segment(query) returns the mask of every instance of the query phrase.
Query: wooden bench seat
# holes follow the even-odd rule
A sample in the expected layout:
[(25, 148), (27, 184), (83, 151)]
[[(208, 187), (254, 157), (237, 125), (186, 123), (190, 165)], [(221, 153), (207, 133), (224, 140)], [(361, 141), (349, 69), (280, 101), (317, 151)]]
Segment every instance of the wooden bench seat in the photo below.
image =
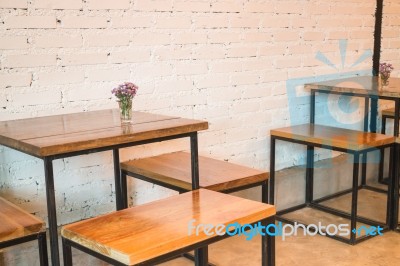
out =
[[(138, 264), (153, 265), (161, 261), (172, 258), (185, 252), (205, 246), (221, 239), (227, 236), (207, 235), (201, 230), (197, 235), (194, 230), (189, 236), (189, 223), (194, 219), (193, 225), (204, 224), (210, 224), (214, 225), (221, 224), (227, 225), (237, 222), (241, 224), (253, 224), (261, 221), (274, 223), (275, 207), (270, 205), (204, 189), (199, 189), (167, 198), (115, 212), (94, 218), (64, 226), (61, 231), (64, 248), (64, 265), (72, 265), (71, 247), (75, 247), (113, 264), (134, 265)], [(267, 248), (269, 265), (273, 265), (274, 247), (273, 236), (263, 236), (263, 245), (268, 242), (269, 246), (263, 246), (263, 257), (265, 259)]]
[[(174, 152), (157, 156), (134, 160), (121, 163), (121, 170), (126, 174), (134, 176), (156, 184), (183, 192), (192, 190), (190, 159), (190, 153), (184, 152)], [(250, 186), (259, 185), (268, 180), (269, 174), (266, 172), (235, 164), (202, 156), (199, 156), (199, 175), (200, 187), (221, 192), (228, 192)]]
[(394, 108), (390, 108), (388, 109), (382, 110), (382, 115), (385, 116), (389, 117), (394, 118), (395, 109)]
[(395, 117), (395, 108), (390, 108), (382, 111), (382, 125), (381, 132), (382, 134), (386, 134), (386, 129), (387, 119), (394, 119)]
[[(356, 228), (357, 222), (362, 222), (369, 225), (378, 225), (387, 230), (391, 225), (389, 214), (385, 224), (368, 218), (362, 217), (357, 215), (358, 194), (359, 189), (368, 189), (376, 191), (376, 188), (371, 187), (366, 184), (367, 158), (367, 153), (373, 151), (381, 151), (387, 147), (394, 149), (395, 139), (393, 136), (339, 128), (313, 124), (304, 124), (285, 128), (275, 129), (270, 131), (271, 139), (271, 149), (270, 154), (271, 158), (270, 169), (270, 186), (269, 203), (274, 204), (275, 186), (275, 167), (276, 145), (277, 140), (300, 144), (307, 146), (305, 173), (305, 202), (278, 212), (277, 218), (292, 223), (296, 221), (285, 219), (282, 215), (306, 207), (313, 208), (333, 214), (350, 220), (350, 228)], [(351, 188), (319, 199), (314, 199), (314, 158), (315, 148), (321, 148), (348, 153), (352, 155), (353, 159), (353, 171)], [(323, 201), (347, 194), (351, 192), (351, 210), (349, 214), (338, 209), (328, 207), (321, 204)], [(357, 237), (355, 231), (351, 230), (349, 239), (337, 235), (333, 236), (325, 233), (325, 235), (350, 244), (356, 244), (368, 238), (372, 237), (372, 235)], [(360, 186), (359, 181), (360, 158), (362, 157), (362, 171), (363, 173)], [(390, 183), (388, 191), (392, 190), (394, 177), (392, 174), (390, 178)], [(387, 202), (387, 210), (391, 209), (390, 202), (390, 195), (388, 195)]]
[(393, 136), (388, 136), (380, 134), (346, 129), (327, 126), (312, 124), (304, 124), (300, 125), (271, 130), (271, 136), (274, 136), (289, 139), (292, 141), (308, 142), (316, 146), (322, 146), (341, 149), (349, 151), (362, 151), (370, 148), (388, 145), (394, 143), (395, 139)]
[(38, 239), (39, 245), (40, 261), (41, 265), (48, 265), (46, 237), (46, 230), (45, 223), (38, 218), (6, 200), (0, 197), (0, 248), (4, 248), (18, 244)]

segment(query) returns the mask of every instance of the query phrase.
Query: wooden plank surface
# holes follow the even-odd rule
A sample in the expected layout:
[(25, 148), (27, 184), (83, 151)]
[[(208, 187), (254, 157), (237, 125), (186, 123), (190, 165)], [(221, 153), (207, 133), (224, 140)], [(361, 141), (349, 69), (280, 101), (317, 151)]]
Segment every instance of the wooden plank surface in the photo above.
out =
[(196, 219), (195, 224), (221, 224), (228, 225), (235, 222), (241, 224), (252, 223), (276, 214), (274, 206), (208, 190), (200, 189), (142, 205), (68, 225), (62, 228), (61, 233), (64, 237), (123, 263), (133, 265), (156, 257), (215, 237), (215, 236), (207, 236), (202, 230), (197, 236), (194, 231), (189, 237), (188, 228), (189, 220)]
[(393, 143), (395, 140), (394, 136), (365, 132), (320, 125), (306, 124), (271, 130), (271, 135), (281, 137), (293, 139), (301, 141), (305, 141), (317, 144), (322, 145), (340, 148), (352, 151), (360, 151), (368, 148), (381, 146), (382, 145)]
[(395, 118), (394, 117), (395, 108), (390, 108), (388, 109), (382, 110), (382, 115), (383, 115), (387, 116)]
[(44, 222), (15, 205), (0, 197), (0, 242), (38, 233), (45, 229)]
[(0, 144), (37, 156), (45, 156), (94, 148), (103, 147), (131, 142), (192, 132), (202, 130), (208, 128), (208, 123), (203, 121), (139, 112), (133, 112), (133, 123), (130, 125), (121, 125), (119, 115), (119, 111), (115, 109), (106, 110), (51, 116), (17, 120), (0, 122)]
[(305, 84), (305, 89), (311, 90), (312, 89), (316, 89), (329, 92), (352, 93), (367, 95), (376, 95), (384, 97), (400, 98), (400, 78), (395, 78), (393, 77), (389, 79), (389, 85), (381, 87), (379, 77), (363, 76), (359, 76), (361, 77), (356, 77), (340, 79), (326, 81), (313, 83)]
[[(190, 153), (186, 152), (176, 152), (167, 154), (125, 162), (121, 163), (121, 168), (130, 172), (143, 175), (148, 178), (155, 180), (164, 184), (169, 184), (188, 191), (192, 189), (191, 180)], [(201, 156), (199, 156), (199, 161), (200, 187), (216, 191), (222, 191), (241, 187), (265, 181), (269, 178), (269, 173), (247, 167), (223, 161)]]

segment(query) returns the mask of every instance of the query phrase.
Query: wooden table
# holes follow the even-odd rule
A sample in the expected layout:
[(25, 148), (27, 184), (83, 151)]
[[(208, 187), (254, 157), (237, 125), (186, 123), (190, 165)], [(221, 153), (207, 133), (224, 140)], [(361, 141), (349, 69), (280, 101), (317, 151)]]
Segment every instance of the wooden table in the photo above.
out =
[(133, 124), (121, 126), (118, 109), (107, 110), (95, 111), (25, 119), (0, 122), (0, 144), (44, 160), (47, 205), (51, 250), (52, 265), (60, 265), (58, 243), (53, 167), (53, 160), (74, 156), (109, 150), (113, 151), (114, 170), (117, 208), (118, 210), (127, 206), (121, 206), (123, 194), (126, 190), (120, 180), (119, 149), (138, 145), (186, 137), (190, 137), (192, 177), (194, 189), (199, 188), (198, 177), (198, 156), (197, 131), (208, 129), (208, 122), (140, 112), (133, 112)]
[[(380, 84), (379, 77), (365, 76), (356, 77), (348, 78), (305, 84), (305, 89), (310, 90), (311, 94), (310, 123), (315, 123), (315, 99), (316, 93), (324, 93), (342, 95), (361, 97), (365, 98), (365, 108), (364, 131), (368, 131), (369, 100), (376, 100), (381, 99), (394, 101), (395, 105), (394, 132), (394, 136), (399, 136), (400, 90), (400, 78), (389, 78), (389, 85), (382, 87)], [(371, 117), (371, 125), (370, 132), (376, 132), (376, 117)]]
[[(377, 101), (380, 99), (393, 101), (395, 105), (394, 110), (394, 136), (399, 136), (400, 104), (400, 78), (390, 78), (388, 86), (382, 86), (379, 77), (365, 76), (356, 77), (325, 81), (316, 83), (305, 84), (305, 89), (311, 90), (310, 123), (315, 123), (315, 107), (316, 93), (323, 93), (361, 97), (365, 99), (364, 131), (368, 132), (368, 118), (370, 112), (371, 116), (370, 132), (376, 132), (377, 116), (376, 117), (377, 110), (369, 109), (369, 101)], [(396, 210), (396, 214), (397, 216), (398, 195), (396, 185), (393, 185), (394, 191), (389, 194), (394, 195), (392, 204)], [(366, 156), (363, 156), (362, 179), (362, 184), (366, 185)], [(383, 164), (384, 152), (381, 150), (381, 160), (379, 170), (379, 181), (383, 182)], [(397, 219), (393, 216), (396, 222), (393, 222), (392, 229), (397, 225)], [(392, 161), (398, 161), (397, 157)], [(395, 153), (398, 158), (399, 156), (396, 151)], [(398, 180), (395, 177), (396, 181), (398, 184)]]

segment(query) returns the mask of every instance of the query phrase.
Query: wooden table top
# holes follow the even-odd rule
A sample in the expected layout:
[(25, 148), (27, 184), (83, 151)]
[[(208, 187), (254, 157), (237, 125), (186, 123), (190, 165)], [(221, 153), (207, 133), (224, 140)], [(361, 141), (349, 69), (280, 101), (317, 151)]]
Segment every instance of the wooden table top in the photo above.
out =
[(197, 236), (195, 230), (190, 230), (191, 234), (189, 237), (189, 222), (195, 218), (194, 225), (203, 224), (210, 224), (215, 225), (220, 224), (227, 225), (237, 222), (242, 225), (254, 223), (274, 215), (276, 211), (274, 206), (209, 190), (201, 189), (141, 205), (64, 226), (61, 231), (62, 236), (75, 242), (128, 265), (134, 265), (171, 252), (215, 238), (215, 234), (211, 236), (206, 235), (202, 229)]
[(35, 156), (40, 157), (84, 150), (158, 138), (163, 137), (200, 131), (208, 128), (208, 123), (203, 121), (160, 115), (142, 112), (133, 112), (133, 123), (129, 125), (121, 125), (118, 109), (103, 110), (68, 114), (7, 121), (0, 122), (0, 144)]
[(387, 135), (353, 130), (339, 128), (313, 124), (302, 124), (304, 125), (299, 125), (271, 130), (271, 136), (275, 136), (279, 137), (288, 138), (300, 141), (305, 141), (316, 144), (344, 149), (352, 151), (361, 151), (373, 147), (377, 147), (394, 143), (395, 137)]
[(363, 95), (371, 95), (383, 97), (394, 98), (400, 98), (400, 78), (390, 77), (388, 86), (381, 87), (379, 77), (365, 76), (360, 76), (358, 77), (354, 77), (341, 79), (331, 80), (321, 82), (305, 84), (305, 89), (316, 89), (320, 91), (332, 92), (341, 93), (351, 93)]
[[(121, 163), (121, 169), (134, 173), (142, 175), (146, 177), (157, 181), (163, 184), (169, 184), (187, 191), (192, 190), (191, 178), (190, 153), (186, 152), (176, 152), (167, 154), (134, 160)], [(216, 191), (221, 191), (239, 188), (248, 185), (259, 183), (268, 180), (269, 173), (251, 168), (224, 161), (202, 156), (199, 156), (199, 173), (200, 187)]]

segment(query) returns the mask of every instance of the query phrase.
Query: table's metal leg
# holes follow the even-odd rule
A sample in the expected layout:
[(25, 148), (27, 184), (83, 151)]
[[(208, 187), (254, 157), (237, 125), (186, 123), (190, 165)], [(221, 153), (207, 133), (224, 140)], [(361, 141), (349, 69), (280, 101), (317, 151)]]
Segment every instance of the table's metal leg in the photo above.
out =
[(311, 90), (310, 105), (310, 123), (313, 124), (315, 123), (315, 94), (316, 93), (315, 90)]
[[(195, 190), (200, 188), (199, 181), (199, 172), (198, 151), (198, 141), (197, 132), (194, 133), (190, 135), (191, 158), (191, 162), (192, 182), (192, 189)], [(198, 266), (204, 266), (208, 265), (208, 246), (206, 246), (195, 250), (195, 265)]]
[(391, 168), (393, 167), (397, 167), (393, 165), (393, 161), (395, 156), (395, 149), (393, 144), (390, 148), (390, 159), (389, 166), (391, 171), (389, 173), (388, 188), (387, 197), (387, 201), (386, 222), (387, 226), (388, 224), (389, 229), (392, 229), (393, 223), (393, 216), (394, 208), (393, 210), (395, 196), (394, 195), (394, 188), (393, 190), (394, 182), (394, 175), (395, 171)]
[(113, 154), (114, 174), (115, 184), (116, 204), (116, 210), (120, 210), (126, 208), (128, 207), (124, 205), (123, 196), (125, 193), (123, 190), (123, 186), (121, 180), (120, 166), (119, 151), (118, 149), (113, 149)]
[(353, 166), (353, 172), (352, 193), (351, 214), (351, 222), (350, 231), (351, 229), (350, 236), (350, 242), (351, 244), (355, 244), (356, 238), (356, 232), (353, 232), (353, 229), (356, 229), (357, 225), (357, 211), (358, 191), (358, 186), (359, 166), (359, 153), (354, 153)]
[(197, 132), (196, 132), (190, 135), (191, 159), (191, 163), (192, 181), (192, 190), (196, 190), (196, 189), (200, 188), (199, 181), (199, 171), (198, 152), (198, 141)]
[(369, 98), (367, 97), (365, 97), (364, 112), (364, 131), (367, 132), (368, 132), (369, 116)]
[(313, 186), (314, 162), (314, 147), (312, 146), (307, 146), (307, 150), (306, 175), (306, 183), (305, 200), (307, 204), (312, 202), (313, 198)]
[(396, 143), (395, 143), (394, 147), (393, 158), (393, 164), (394, 168), (392, 174), (393, 174), (392, 179), (392, 191), (390, 192), (393, 198), (392, 199), (392, 207), (391, 205), (392, 219), (391, 227), (390, 229), (394, 230), (397, 228), (398, 224), (399, 199), (399, 171), (400, 165), (397, 163), (400, 158), (400, 145)]
[(48, 157), (44, 157), (44, 168), (46, 187), (47, 208), (48, 216), (48, 220), (50, 243), (51, 252), (51, 256), (52, 266), (56, 266), (60, 265), (59, 250), (58, 241), (57, 218), (56, 213), (55, 192), (54, 185), (53, 162), (52, 158)]
[[(369, 118), (369, 99), (370, 98), (366, 97), (363, 99), (365, 100), (364, 109), (364, 132), (368, 132)], [(366, 161), (367, 163), (367, 153), (364, 153), (362, 159), (362, 181), (361, 183), (364, 187), (366, 184), (367, 166)]]
[(374, 133), (378, 132), (376, 131), (377, 125), (377, 121), (378, 103), (378, 99), (374, 97), (371, 97), (371, 107), (370, 114), (371, 112), (370, 127), (370, 132)]
[(276, 138), (272, 136), (271, 135), (270, 142), (270, 169), (269, 188), (269, 204), (274, 204), (274, 197), (275, 177), (275, 154)]
[(398, 99), (396, 99), (395, 102), (395, 108), (394, 125), (394, 136), (398, 137), (399, 135), (399, 127), (400, 111), (400, 100)]

